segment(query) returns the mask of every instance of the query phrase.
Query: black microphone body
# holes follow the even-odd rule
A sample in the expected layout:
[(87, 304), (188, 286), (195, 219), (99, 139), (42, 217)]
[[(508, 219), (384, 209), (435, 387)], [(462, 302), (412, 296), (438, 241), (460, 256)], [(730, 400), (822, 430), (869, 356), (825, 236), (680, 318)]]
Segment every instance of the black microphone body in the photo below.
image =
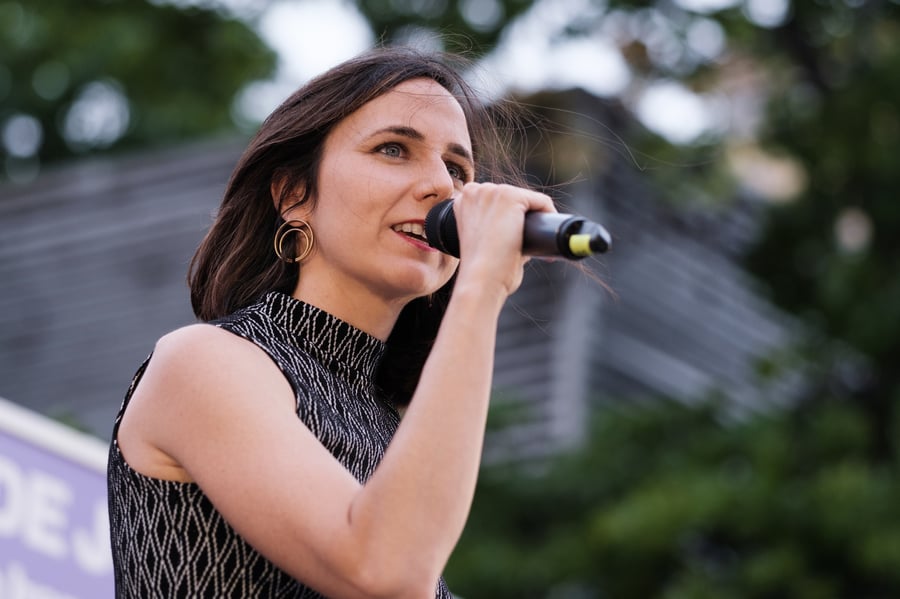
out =
[[(600, 225), (581, 217), (568, 214), (537, 212), (528, 212), (525, 216), (522, 250), (524, 255), (539, 257), (561, 257), (577, 261), (593, 254), (606, 252), (611, 247), (611, 238), (608, 232)], [(433, 248), (459, 258), (459, 240), (452, 200), (448, 199), (440, 202), (430, 209), (425, 220), (425, 229), (427, 241)]]

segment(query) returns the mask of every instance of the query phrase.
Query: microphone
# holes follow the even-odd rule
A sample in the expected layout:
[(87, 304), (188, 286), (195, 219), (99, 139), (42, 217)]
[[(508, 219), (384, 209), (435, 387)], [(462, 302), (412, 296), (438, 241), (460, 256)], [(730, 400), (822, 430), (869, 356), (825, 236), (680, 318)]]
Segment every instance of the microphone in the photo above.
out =
[[(522, 250), (524, 255), (539, 257), (562, 257), (572, 260), (579, 260), (594, 254), (608, 251), (611, 246), (611, 236), (602, 226), (579, 216), (564, 214), (532, 211), (525, 214)], [(458, 258), (460, 254), (458, 232), (451, 198), (438, 203), (429, 210), (424, 223), (427, 242), (432, 247), (442, 252)]]

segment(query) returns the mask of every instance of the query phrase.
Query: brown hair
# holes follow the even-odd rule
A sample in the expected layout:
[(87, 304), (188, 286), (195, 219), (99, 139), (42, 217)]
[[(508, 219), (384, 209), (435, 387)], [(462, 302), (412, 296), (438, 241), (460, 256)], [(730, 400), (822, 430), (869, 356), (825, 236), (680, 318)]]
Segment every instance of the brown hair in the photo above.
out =
[[(466, 117), (476, 165), (476, 180), (521, 183), (525, 180), (509, 159), (510, 112), (484, 106), (462, 75), (466, 62), (458, 56), (420, 52), (409, 48), (378, 48), (344, 62), (307, 83), (272, 112), (254, 136), (233, 171), (216, 218), (191, 261), (188, 278), (193, 309), (198, 318), (205, 321), (220, 318), (254, 302), (267, 292), (280, 291), (290, 295), (296, 286), (299, 269), (276, 258), (271, 242), (285, 209), (311, 200), (316, 196), (318, 170), (326, 137), (340, 121), (372, 100), (408, 80), (422, 77), (434, 80), (448, 90), (459, 102)], [(402, 312), (387, 342), (387, 351), (380, 368), (378, 383), (395, 404), (407, 404), (435, 337), (452, 290), (452, 280), (429, 300), (422, 298), (410, 302)], [(271, 191), (273, 179), (280, 182), (279, 209), (275, 209)], [(295, 190), (303, 190), (303, 196), (296, 202)]]

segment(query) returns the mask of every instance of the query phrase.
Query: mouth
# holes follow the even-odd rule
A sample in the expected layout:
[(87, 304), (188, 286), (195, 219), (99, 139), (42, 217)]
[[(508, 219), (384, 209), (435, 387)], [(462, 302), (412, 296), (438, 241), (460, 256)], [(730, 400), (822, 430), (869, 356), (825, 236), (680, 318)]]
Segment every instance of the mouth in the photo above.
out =
[(394, 225), (390, 228), (396, 232), (401, 233), (407, 236), (427, 244), (428, 242), (425, 233), (424, 224), (411, 222), (406, 222)]

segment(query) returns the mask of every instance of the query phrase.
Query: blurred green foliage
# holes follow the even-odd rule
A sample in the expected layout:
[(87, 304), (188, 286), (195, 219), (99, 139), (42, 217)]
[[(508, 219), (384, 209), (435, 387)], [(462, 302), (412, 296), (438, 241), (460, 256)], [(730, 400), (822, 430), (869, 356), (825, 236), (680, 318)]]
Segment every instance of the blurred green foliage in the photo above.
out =
[(772, 210), (763, 238), (748, 259), (749, 267), (769, 285), (774, 300), (806, 321), (818, 339), (841, 339), (864, 355), (866, 365), (848, 370), (845, 354), (827, 342), (805, 344), (802, 349), (825, 375), (809, 390), (808, 401), (830, 390), (863, 402), (873, 440), (872, 459), (896, 459), (897, 436), (890, 430), (900, 396), (900, 251), (900, 172), (893, 159), (900, 151), (900, 58), (900, 5), (894, 2), (828, 2), (795, 4), (792, 20), (781, 30), (764, 33), (774, 49), (780, 49), (793, 77), (782, 77), (770, 104), (762, 136), (763, 143), (793, 156), (803, 165), (809, 185), (798, 199)]
[(860, 405), (831, 399), (809, 410), (771, 412), (734, 420), (723, 405), (708, 402), (691, 407), (661, 399), (609, 405), (598, 412), (586, 447), (540, 464), (499, 464), (483, 469), (469, 523), (445, 573), (449, 584), (462, 598), (523, 598), (554, 597), (705, 599), (742, 598), (884, 598), (900, 596), (900, 484), (894, 464), (874, 464), (868, 459), (871, 441)]
[(375, 34), (385, 43), (405, 43), (421, 38), (437, 40), (450, 51), (475, 57), (484, 54), (496, 45), (506, 26), (532, 6), (532, 0), (354, 0), (357, 6), (366, 18)]
[[(47, 163), (93, 151), (173, 143), (201, 136), (234, 131), (233, 103), (238, 92), (251, 80), (268, 78), (275, 68), (275, 55), (247, 24), (211, 8), (183, 8), (141, 0), (42, 0), (38, 2), (0, 0), (0, 127), (12, 116), (23, 115), (39, 122), (41, 141), (34, 156), (3, 155), (7, 168), (14, 168), (17, 161)], [(81, 133), (73, 136), (71, 128), (79, 129), (79, 122), (71, 123), (72, 108), (89, 90), (104, 92), (126, 109), (122, 132), (102, 127), (115, 127), (109, 105), (104, 114), (84, 116)]]

